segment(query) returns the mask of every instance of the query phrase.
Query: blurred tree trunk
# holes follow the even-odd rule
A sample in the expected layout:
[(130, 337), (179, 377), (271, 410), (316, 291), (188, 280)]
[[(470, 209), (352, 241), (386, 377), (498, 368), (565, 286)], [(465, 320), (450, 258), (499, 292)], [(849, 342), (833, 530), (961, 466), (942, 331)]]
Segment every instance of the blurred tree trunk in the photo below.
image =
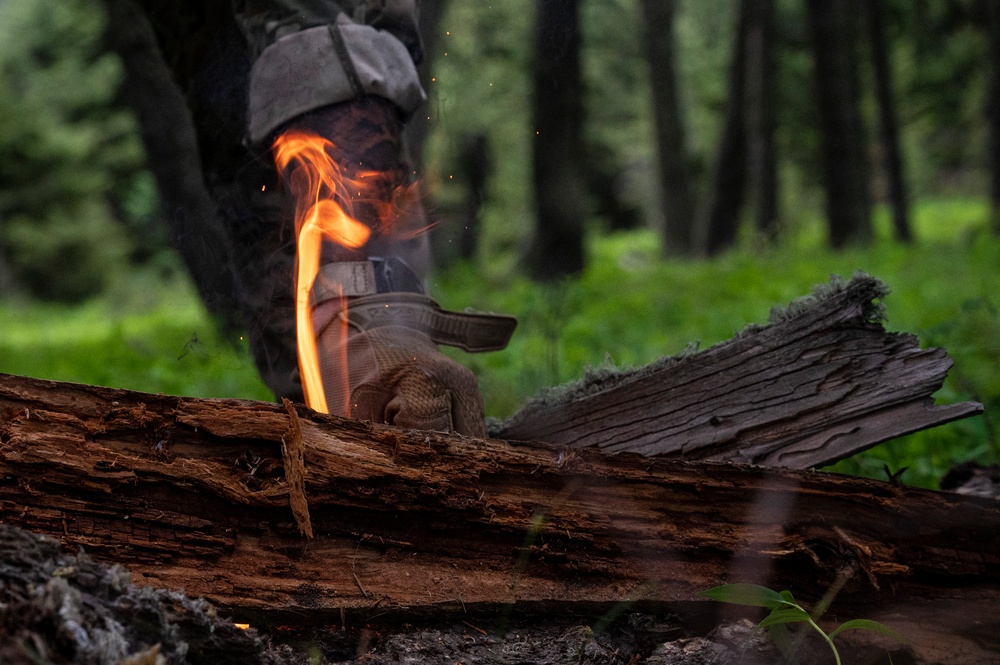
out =
[(878, 108), (881, 143), (889, 197), (892, 211), (895, 236), (898, 241), (909, 243), (913, 240), (909, 221), (908, 198), (902, 162), (886, 40), (883, 0), (865, 0), (872, 57), (872, 63)]
[(859, 19), (862, 10), (857, 0), (807, 0), (808, 16), (811, 30), (823, 149), (823, 167), (826, 192), (826, 205), (831, 244), (835, 249), (851, 244), (868, 244), (873, 238), (865, 132), (858, 104), (857, 37), (860, 26)]
[(987, 108), (990, 142), (992, 221), (992, 228), (995, 233), (1000, 234), (1000, 3), (992, 1), (986, 3), (988, 7), (988, 32), (990, 67), (990, 72)]
[(774, 0), (741, 0), (729, 74), (727, 106), (722, 132), (714, 166), (712, 184), (699, 217), (699, 244), (710, 256), (734, 244), (747, 193), (752, 197), (756, 227), (764, 238), (773, 240), (777, 232), (777, 192), (776, 159), (774, 143), (775, 121), (774, 92), (775, 72), (774, 49)]
[(587, 159), (585, 172), (588, 191), (592, 198), (595, 215), (605, 221), (608, 229), (612, 231), (621, 231), (639, 228), (643, 224), (640, 208), (622, 196), (623, 169), (610, 146), (589, 140), (586, 145)]
[(487, 197), (487, 184), (492, 171), (492, 158), (487, 134), (481, 133), (466, 134), (463, 138), (459, 164), (467, 185), (465, 213), (461, 220), (463, 225), (459, 232), (458, 255), (463, 259), (469, 260), (476, 256), (481, 224), (481, 208)]
[(660, 176), (660, 193), (663, 218), (663, 239), (665, 252), (669, 255), (689, 255), (695, 252), (693, 208), (686, 162), (684, 130), (676, 77), (674, 35), (675, 0), (641, 0), (646, 26), (646, 55), (649, 67), (658, 150), (658, 161)]
[[(449, 0), (421, 0), (418, 26), (424, 49), (424, 57), (417, 67), (420, 83), (429, 96), (427, 103), (416, 110), (406, 123), (405, 136), (409, 158), (420, 179), (423, 174), (422, 168), (426, 141), (437, 119), (435, 106), (437, 101), (434, 95), (435, 88), (431, 84), (432, 72), (441, 48), (441, 24), (451, 4)], [(459, 217), (442, 213), (433, 198), (429, 188), (421, 188), (421, 193), (433, 223), (442, 222), (429, 236), (434, 265), (438, 267), (446, 266), (466, 254), (460, 246), (456, 252), (456, 241), (465, 242), (464, 228), (458, 226), (465, 221)]]
[[(424, 48), (424, 58), (418, 67), (419, 78), (425, 90), (430, 91), (431, 71), (439, 51), (440, 29), (443, 18), (450, 4), (450, 0), (421, 0), (420, 5), (419, 29)], [(426, 106), (418, 109), (409, 120), (406, 131), (407, 144), (413, 163), (418, 170), (422, 163), (423, 150), (431, 125), (430, 115)]]
[(699, 216), (699, 244), (710, 256), (732, 245), (735, 239), (740, 213), (744, 205), (747, 157), (746, 115), (744, 111), (746, 98), (746, 46), (748, 7), (754, 0), (743, 0), (740, 5), (732, 58), (730, 66), (726, 109), (721, 136), (715, 159), (710, 187)]
[(580, 56), (580, 34), (578, 22), (578, 0), (536, 0), (537, 11), (534, 55), (533, 144), (533, 183), (537, 213), (535, 240), (529, 260), (529, 270), (536, 279), (549, 280), (580, 272), (583, 267), (583, 223), (587, 210), (584, 167), (585, 159), (582, 136), (583, 113)]
[(775, 42), (775, 13), (774, 0), (744, 0), (746, 15), (745, 55), (746, 133), (749, 188), (754, 204), (755, 225), (762, 237), (770, 241), (776, 238), (778, 221), (776, 158), (774, 141), (775, 125), (775, 90), (776, 72), (774, 46)]

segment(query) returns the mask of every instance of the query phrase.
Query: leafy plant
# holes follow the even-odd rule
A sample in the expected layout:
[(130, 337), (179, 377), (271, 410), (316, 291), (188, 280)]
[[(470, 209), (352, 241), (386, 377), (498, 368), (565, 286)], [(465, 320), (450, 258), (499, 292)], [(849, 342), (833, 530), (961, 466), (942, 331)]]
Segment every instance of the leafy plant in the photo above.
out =
[(904, 638), (894, 630), (876, 621), (867, 619), (855, 619), (844, 622), (829, 633), (823, 630), (816, 622), (825, 607), (818, 607), (814, 617), (796, 602), (791, 592), (786, 590), (779, 592), (757, 584), (737, 583), (718, 586), (704, 591), (700, 594), (717, 601), (740, 605), (760, 607), (772, 610), (758, 625), (759, 628), (768, 628), (777, 646), (788, 656), (790, 646), (787, 641), (787, 635), (774, 629), (794, 623), (806, 623), (820, 635), (832, 650), (837, 665), (841, 665), (841, 657), (833, 641), (834, 637), (846, 630), (857, 629), (875, 632), (905, 643)]

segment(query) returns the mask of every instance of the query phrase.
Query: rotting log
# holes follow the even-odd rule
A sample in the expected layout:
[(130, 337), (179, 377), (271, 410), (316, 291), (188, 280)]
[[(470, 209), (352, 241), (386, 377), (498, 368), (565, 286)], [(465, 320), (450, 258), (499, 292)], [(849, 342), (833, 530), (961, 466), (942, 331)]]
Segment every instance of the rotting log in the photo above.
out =
[[(962, 653), (1000, 652), (1000, 502), (817, 472), (671, 460), (543, 444), (519, 444), (378, 426), (263, 402), (174, 397), (0, 375), (0, 520), (83, 546), (94, 557), (127, 565), (138, 582), (198, 594), (245, 617), (355, 624), (388, 614), (412, 617), (479, 611), (599, 612), (631, 607), (691, 608), (699, 591), (726, 581), (763, 582), (815, 600), (831, 587), (841, 587), (829, 618), (879, 618), (916, 638), (948, 636)], [(304, 484), (290, 491), (287, 444), (300, 437)], [(296, 496), (305, 502), (314, 538), (302, 536), (303, 520), (292, 511)]]
[(782, 311), (772, 313), (773, 324), (751, 327), (732, 339), (701, 352), (670, 359), (637, 370), (601, 375), (526, 405), (495, 433), (499, 438), (538, 441), (697, 460), (728, 461), (803, 469), (828, 465), (890, 439), (982, 412), (982, 405), (973, 402), (935, 406), (932, 395), (941, 387), (952, 362), (943, 349), (921, 349), (913, 334), (886, 332), (880, 300), (889, 290), (873, 277), (860, 275), (846, 283), (836, 279)]

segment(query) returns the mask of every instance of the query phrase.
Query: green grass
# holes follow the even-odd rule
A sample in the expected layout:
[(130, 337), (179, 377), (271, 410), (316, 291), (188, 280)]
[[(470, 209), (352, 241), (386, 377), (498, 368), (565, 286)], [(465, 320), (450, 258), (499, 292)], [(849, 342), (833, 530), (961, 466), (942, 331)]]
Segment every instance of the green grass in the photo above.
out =
[[(499, 311), (517, 315), (521, 323), (508, 350), (478, 355), (447, 351), (476, 372), (491, 416), (507, 417), (528, 397), (543, 388), (579, 377), (588, 365), (636, 366), (699, 345), (701, 349), (727, 339), (748, 323), (765, 323), (771, 306), (786, 304), (836, 273), (846, 277), (861, 269), (885, 281), (893, 291), (886, 301), (890, 329), (917, 333), (924, 345), (945, 346), (957, 362), (939, 398), (943, 401), (978, 400), (987, 404), (987, 415), (895, 440), (839, 464), (835, 470), (884, 478), (883, 464), (894, 470), (909, 466), (902, 482), (932, 487), (953, 462), (973, 458), (986, 462), (998, 462), (997, 415), (1000, 403), (1000, 296), (997, 292), (1000, 240), (984, 232), (988, 210), (984, 201), (925, 201), (914, 211), (918, 243), (910, 248), (889, 241), (887, 215), (878, 214), (879, 241), (869, 248), (833, 252), (824, 248), (819, 225), (804, 226), (787, 235), (794, 240), (777, 249), (746, 246), (710, 261), (664, 261), (659, 258), (657, 239), (651, 232), (637, 232), (596, 238), (589, 244), (590, 266), (580, 278), (545, 287), (491, 269), (459, 264), (436, 274), (431, 291), (447, 307)], [(103, 298), (74, 309), (0, 299), (0, 372), (173, 394), (272, 399), (255, 372), (244, 342), (229, 343), (220, 339), (187, 283), (138, 276)]]
[(34, 377), (178, 395), (274, 399), (256, 373), (243, 340), (222, 340), (187, 280), (174, 279), (167, 283), (142, 275), (101, 298), (76, 307), (4, 300), (0, 304), (0, 371)]

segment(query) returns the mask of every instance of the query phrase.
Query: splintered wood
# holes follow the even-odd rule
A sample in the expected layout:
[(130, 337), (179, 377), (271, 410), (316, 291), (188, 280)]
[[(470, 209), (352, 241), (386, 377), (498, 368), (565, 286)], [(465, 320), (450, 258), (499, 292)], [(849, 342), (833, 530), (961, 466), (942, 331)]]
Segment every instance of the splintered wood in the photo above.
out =
[(541, 441), (694, 460), (730, 461), (800, 469), (828, 465), (886, 440), (983, 412), (981, 404), (969, 402), (935, 407), (932, 395), (940, 388), (952, 363), (943, 349), (920, 349), (915, 335), (887, 332), (881, 324), (882, 314), (877, 300), (887, 294), (887, 287), (869, 276), (859, 276), (847, 283), (835, 279), (809, 296), (774, 314), (774, 324), (751, 328), (732, 339), (701, 352), (660, 362), (640, 369), (595, 377), (526, 405), (496, 433), (501, 438)]
[(288, 484), (290, 508), (301, 533), (309, 538), (313, 538), (313, 533), (305, 491), (305, 479), (304, 450), (301, 427), (296, 409), (290, 400), (286, 398), (281, 401), (289, 417), (289, 426), (288, 431), (282, 439), (282, 461), (285, 471), (285, 477)]

